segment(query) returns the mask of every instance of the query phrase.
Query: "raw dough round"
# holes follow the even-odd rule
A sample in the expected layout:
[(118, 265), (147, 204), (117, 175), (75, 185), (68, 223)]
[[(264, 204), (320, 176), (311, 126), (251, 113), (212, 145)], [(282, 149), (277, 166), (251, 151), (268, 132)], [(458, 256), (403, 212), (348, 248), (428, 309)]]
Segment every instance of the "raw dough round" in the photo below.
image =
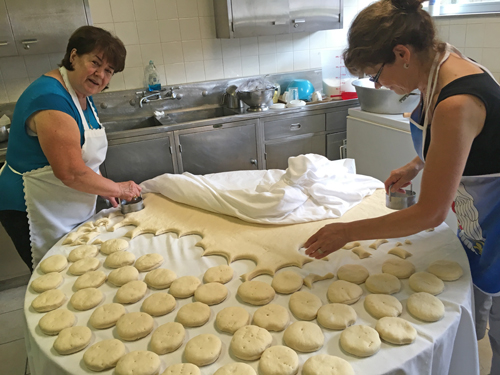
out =
[(217, 370), (213, 375), (256, 375), (256, 373), (254, 369), (249, 365), (245, 363), (240, 362), (236, 362), (234, 363), (230, 363), (225, 365)]
[(120, 251), (126, 250), (129, 246), (129, 242), (123, 239), (111, 239), (106, 241), (102, 244), (100, 249), (101, 253), (105, 255), (109, 255), (115, 252)]
[(353, 304), (359, 300), (363, 293), (363, 291), (359, 285), (343, 280), (338, 280), (331, 283), (328, 289), (327, 294), (328, 300), (332, 303), (338, 303), (349, 304), (347, 305)]
[(161, 375), (200, 375), (201, 373), (199, 367), (191, 363), (180, 363), (169, 366)]
[(164, 289), (168, 288), (177, 277), (176, 272), (166, 269), (162, 268), (158, 268), (147, 273), (144, 280), (149, 287), (157, 289)]
[(285, 331), (283, 337), (285, 344), (295, 350), (302, 352), (313, 352), (318, 350), (324, 345), (324, 336), (322, 330), (318, 325), (311, 322), (298, 321), (291, 324)]
[(365, 282), (369, 275), (368, 270), (364, 266), (356, 264), (347, 264), (342, 266), (338, 269), (337, 274), (338, 279), (350, 282), (356, 284), (361, 284)]
[(200, 375), (201, 373), (199, 368), (195, 365), (191, 363), (180, 363), (169, 366), (161, 375)]
[(399, 279), (395, 276), (387, 273), (382, 273), (378, 274), (374, 274), (368, 277), (365, 283), (366, 289), (372, 293), (379, 294), (393, 294), (399, 292), (401, 288), (401, 283)]
[(135, 255), (130, 252), (122, 250), (122, 251), (113, 252), (113, 253), (107, 256), (104, 262), (104, 266), (108, 268), (118, 268), (123, 267), (129, 265), (133, 265), (135, 261)]
[(83, 360), (87, 368), (93, 371), (103, 371), (115, 367), (118, 361), (126, 352), (125, 346), (122, 341), (115, 339), (109, 339), (98, 342), (87, 349), (83, 356)]
[(138, 280), (139, 272), (135, 267), (131, 266), (125, 266), (120, 268), (116, 269), (109, 273), (108, 277), (108, 281), (112, 284), (116, 286), (120, 287), (131, 281)]
[(287, 270), (289, 271), (283, 271), (276, 274), (273, 278), (271, 285), (277, 293), (285, 294), (289, 294), (293, 293), (297, 291), (302, 287), (303, 283), (303, 279), (301, 275), (293, 271)]
[(384, 262), (382, 266), (382, 272), (393, 275), (399, 279), (405, 279), (409, 278), (413, 274), (414, 274), (416, 270), (414, 264), (406, 260), (397, 258), (391, 258)]
[(436, 276), (430, 273), (426, 272), (415, 272), (409, 279), (409, 285), (412, 290), (416, 292), (425, 292), (434, 295), (440, 294), (444, 289), (444, 285), (443, 281)]
[(115, 325), (119, 318), (126, 314), (124, 306), (118, 303), (112, 303), (103, 305), (94, 310), (92, 314), (89, 319), (89, 323), (96, 329), (105, 329), (111, 327)]
[(52, 289), (42, 293), (38, 296), (32, 301), (31, 305), (35, 311), (40, 312), (47, 312), (55, 309), (59, 307), (64, 303), (66, 298), (65, 294), (61, 291), (57, 289)]
[(298, 354), (287, 346), (279, 345), (277, 346), (272, 346), (264, 351), (259, 361), (259, 374), (264, 375), (273, 375), (277, 374), (284, 375), (295, 375), (298, 371), (299, 363)]
[(345, 304), (339, 303), (333, 303), (331, 304), (323, 305), (318, 311), (317, 318), (317, 322), (322, 326), (328, 329), (337, 330), (342, 330), (354, 324), (357, 318), (356, 311), (350, 306)]
[(93, 308), (99, 304), (103, 299), (103, 293), (99, 290), (95, 288), (85, 288), (87, 289), (82, 289), (78, 291), (72, 295), (70, 301), (74, 309), (81, 311), (89, 310), (89, 309)]
[(158, 374), (161, 363), (160, 359), (157, 354), (149, 351), (137, 350), (138, 351), (133, 351), (121, 357), (116, 365), (115, 372), (116, 375), (156, 375)]
[(407, 308), (409, 313), (415, 317), (421, 320), (429, 322), (434, 322), (439, 320), (443, 318), (445, 311), (443, 303), (436, 297), (428, 293), (423, 292), (419, 292), (411, 295), (407, 301)]
[(234, 271), (230, 266), (226, 265), (222, 265), (218, 266), (212, 267), (206, 271), (202, 280), (206, 283), (214, 282), (218, 282), (224, 284), (230, 281), (233, 277)]
[(185, 327), (198, 327), (203, 325), (209, 320), (211, 312), (209, 306), (203, 303), (199, 302), (195, 302), (184, 305), (180, 308), (177, 314), (176, 320), (180, 323)]
[(68, 262), (65, 256), (60, 254), (58, 254), (49, 257), (42, 261), (41, 262), (39, 266), (42, 272), (46, 274), (48, 273), (55, 272), (60, 272), (64, 270), (67, 266)]
[(407, 321), (401, 318), (395, 317), (382, 317), (377, 323), (375, 329), (379, 334), (382, 339), (390, 343), (398, 345), (410, 344), (415, 341), (417, 336), (417, 332), (415, 328)]
[(220, 331), (227, 332), (232, 334), (242, 327), (249, 324), (250, 320), (250, 314), (243, 308), (239, 306), (230, 306), (232, 307), (227, 307), (217, 313), (215, 324)]
[(141, 272), (145, 272), (150, 271), (157, 268), (164, 262), (164, 258), (160, 254), (154, 253), (149, 253), (151, 254), (146, 254), (139, 257), (135, 263), (135, 267)]
[(463, 270), (457, 262), (448, 260), (437, 260), (429, 265), (427, 271), (432, 274), (444, 281), (454, 281), (460, 278), (463, 274)]
[(193, 296), (197, 288), (200, 286), (201, 282), (197, 277), (191, 276), (184, 276), (175, 280), (171, 283), (169, 291), (171, 295), (172, 295), (176, 298), (182, 298), (180, 299), (187, 298)]
[(347, 328), (341, 333), (340, 342), (342, 349), (349, 353), (359, 357), (366, 357), (374, 355), (379, 351), (381, 344), (380, 338), (378, 332), (374, 329), (365, 325), (354, 325)]
[(339, 357), (329, 355), (325, 354), (321, 354), (308, 358), (303, 366), (302, 371), (302, 375), (355, 375), (354, 371), (349, 363), (345, 360)]
[(99, 271), (89, 271), (78, 277), (74, 284), (74, 289), (79, 290), (89, 288), (97, 288), (101, 286), (106, 280), (106, 275), (104, 272), (97, 270)]
[(215, 362), (221, 353), (222, 345), (221, 340), (216, 336), (212, 334), (200, 334), (187, 342), (184, 353), (186, 361), (194, 364), (198, 366), (205, 366)]
[(290, 297), (289, 304), (290, 311), (299, 319), (306, 320), (312, 320), (316, 318), (318, 310), (323, 305), (319, 297), (311, 293), (304, 291), (300, 291), (296, 292)]
[(146, 336), (153, 330), (154, 322), (153, 318), (149, 314), (141, 312), (133, 312), (124, 315), (117, 320), (116, 327), (116, 332), (120, 338), (126, 341), (134, 341), (142, 338)]
[(97, 246), (93, 245), (82, 245), (72, 250), (68, 256), (68, 261), (71, 262), (75, 262), (84, 258), (89, 257), (96, 257), (99, 251), (98, 250)]
[(116, 294), (116, 302), (121, 303), (129, 304), (137, 302), (142, 299), (145, 295), (147, 291), (147, 284), (139, 280), (134, 280), (136, 281), (131, 281), (124, 285), (119, 288)]
[(278, 332), (284, 330), (288, 324), (290, 320), (289, 314), (287, 309), (281, 305), (275, 304), (268, 304), (268, 305), (258, 308), (255, 312), (253, 316), (253, 324), (265, 329), (269, 331), (276, 331)]
[(69, 267), (68, 272), (73, 275), (79, 276), (82, 275), (87, 272), (96, 270), (100, 265), (100, 261), (96, 258), (84, 258), (75, 262)]
[(92, 335), (91, 331), (88, 327), (84, 326), (76, 326), (74, 327), (66, 328), (61, 331), (58, 336), (53, 345), (54, 349), (61, 355), (67, 355), (75, 353), (82, 350), (89, 345)]
[(166, 293), (159, 292), (151, 295), (143, 301), (142, 308), (143, 311), (155, 317), (165, 315), (174, 310), (176, 306), (176, 301), (174, 297)]
[(372, 294), (365, 297), (364, 306), (367, 312), (371, 314), (374, 318), (379, 319), (386, 317), (396, 317), (401, 315), (403, 309), (402, 305), (398, 299), (390, 295), (382, 294)]
[(31, 287), (35, 292), (40, 293), (44, 292), (48, 290), (55, 289), (63, 283), (64, 279), (62, 275), (58, 272), (51, 272), (37, 278), (31, 282)]
[(72, 327), (76, 321), (76, 316), (70, 311), (66, 309), (58, 309), (49, 312), (41, 318), (39, 322), (39, 326), (43, 333), (47, 335), (57, 335), (61, 331), (66, 328)]
[(275, 295), (275, 291), (269, 284), (259, 281), (246, 281), (240, 285), (237, 291), (237, 295), (245, 302), (254, 305), (264, 305), (270, 302), (274, 299)]
[(230, 346), (233, 354), (238, 358), (249, 361), (259, 359), (264, 351), (272, 345), (272, 335), (266, 330), (254, 325), (247, 325), (237, 330), (234, 334), (231, 341)]
[(184, 328), (181, 323), (173, 322), (169, 322), (162, 325), (156, 329), (153, 333), (151, 341), (151, 350), (159, 355), (170, 353), (178, 349), (182, 344), (184, 340), (186, 333)]
[(204, 284), (197, 288), (194, 294), (195, 300), (204, 303), (208, 305), (214, 305), (218, 304), (222, 302), (227, 298), (228, 292), (227, 287), (223, 284), (216, 282)]

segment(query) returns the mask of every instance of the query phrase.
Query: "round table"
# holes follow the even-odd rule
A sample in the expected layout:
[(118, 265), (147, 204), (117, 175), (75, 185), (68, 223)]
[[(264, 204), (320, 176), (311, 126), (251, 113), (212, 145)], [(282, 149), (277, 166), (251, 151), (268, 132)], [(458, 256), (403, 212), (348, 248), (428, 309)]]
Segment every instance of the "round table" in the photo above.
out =
[[(406, 319), (417, 329), (418, 337), (411, 345), (399, 346), (382, 342), (381, 350), (372, 357), (360, 358), (348, 354), (339, 347), (340, 332), (322, 328), (325, 335), (325, 345), (315, 353), (298, 353), (300, 364), (299, 375), (303, 364), (310, 356), (321, 353), (338, 356), (348, 361), (357, 375), (436, 374), (479, 374), (479, 365), (472, 313), (472, 283), (466, 255), (455, 234), (443, 223), (432, 232), (422, 232), (409, 237), (413, 244), (404, 247), (414, 255), (408, 259), (416, 266), (417, 271), (424, 271), (431, 262), (440, 259), (449, 259), (459, 262), (465, 273), (459, 280), (445, 283), (445, 290), (438, 297), (445, 305), (445, 317), (436, 323), (422, 322), (411, 316), (406, 309), (406, 300), (413, 292), (409, 287), (407, 279), (402, 281), (402, 290), (395, 295), (403, 304), (402, 318)], [(203, 249), (194, 245), (201, 239), (196, 234), (178, 238), (173, 232), (156, 236), (147, 233), (131, 240), (129, 249), (137, 258), (141, 255), (153, 252), (161, 254), (166, 259), (161, 267), (174, 270), (178, 276), (193, 275), (202, 279), (205, 271), (210, 267), (227, 263), (221, 256), (202, 256)], [(37, 324), (44, 314), (35, 312), (31, 307), (31, 303), (38, 294), (28, 287), (25, 298), (26, 340), (31, 375), (93, 374), (86, 367), (82, 360), (85, 350), (66, 356), (59, 355), (52, 347), (56, 337), (43, 334)], [(217, 331), (214, 325), (216, 314), (226, 306), (241, 305), (251, 314), (259, 307), (242, 303), (236, 296), (237, 289), (242, 282), (239, 277), (253, 269), (255, 265), (252, 261), (240, 260), (230, 264), (236, 274), (228, 284), (229, 296), (222, 304), (211, 306), (211, 318), (203, 327), (186, 329), (186, 338), (184, 344), (175, 352), (160, 356), (162, 364), (160, 374), (171, 364), (182, 362), (185, 343), (190, 339), (201, 333), (216, 333), (222, 340), (222, 352), (216, 363), (200, 368), (203, 375), (211, 375), (222, 365), (239, 360), (228, 351), (232, 335)], [(396, 242), (405, 240), (400, 238), (391, 240), (372, 253), (372, 257), (361, 260), (350, 251), (342, 250), (330, 256), (329, 262), (315, 261), (304, 265), (302, 269), (295, 267), (291, 268), (305, 277), (310, 273), (323, 274), (336, 271), (342, 264), (353, 263), (362, 264), (372, 273), (381, 273), (382, 262), (395, 256), (386, 253)], [(75, 311), (67, 299), (62, 307), (74, 312), (77, 318), (77, 325), (87, 325), (92, 331), (91, 345), (103, 339), (118, 338), (115, 327), (103, 330), (96, 330), (89, 325), (88, 320), (94, 309), (87, 311)], [(364, 298), (369, 293), (363, 284), (363, 295), (359, 301), (352, 305), (358, 315), (356, 323), (375, 327), (377, 320), (367, 313), (363, 306)], [(336, 279), (316, 282), (311, 291), (304, 285), (301, 290), (317, 294), (324, 304), (328, 303), (326, 292), (329, 284)], [(178, 299), (176, 309), (167, 315), (154, 318), (156, 328), (164, 323), (174, 321), (180, 306), (193, 302), (193, 298)], [(69, 298), (73, 292), (72, 287), (77, 276), (68, 274), (67, 269), (62, 272), (65, 283), (59, 287)], [(128, 351), (148, 349), (151, 335), (134, 342), (124, 342)], [(118, 288), (106, 282), (99, 289), (106, 295), (102, 304), (111, 303)], [(132, 227), (124, 227), (112, 232), (104, 231), (98, 238), (105, 240), (124, 236)], [(67, 256), (74, 246), (62, 246), (62, 239), (45, 255), (63, 254)], [(277, 294), (272, 302), (287, 307), (290, 295)], [(283, 345), (283, 332), (271, 332), (274, 345)], [(140, 311), (142, 301), (126, 306), (127, 312)], [(96, 257), (101, 260), (101, 270), (108, 274), (111, 270), (102, 266), (105, 256), (100, 254)], [(253, 279), (271, 283), (271, 276), (262, 275)], [(259, 360), (247, 362), (257, 371)], [(41, 271), (36, 268), (31, 280), (42, 275)], [(371, 241), (362, 241), (362, 246), (367, 249)], [(159, 291), (148, 289), (146, 297)], [(111, 374), (115, 372), (112, 368), (102, 374)], [(291, 322), (298, 320), (290, 313)], [(138, 279), (143, 279), (146, 273), (141, 273)]]

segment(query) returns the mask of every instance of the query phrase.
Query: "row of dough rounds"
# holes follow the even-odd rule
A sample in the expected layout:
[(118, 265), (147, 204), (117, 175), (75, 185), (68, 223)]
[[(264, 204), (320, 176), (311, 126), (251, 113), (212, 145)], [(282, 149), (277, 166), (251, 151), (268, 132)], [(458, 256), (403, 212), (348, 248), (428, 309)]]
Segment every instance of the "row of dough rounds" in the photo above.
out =
[[(200, 286), (200, 282), (196, 277), (188, 276), (179, 279), (175, 279), (175, 275), (164, 273), (173, 271), (160, 269), (149, 272), (145, 279), (147, 281), (149, 275), (153, 275), (158, 272), (158, 277), (150, 277), (148, 284), (153, 287), (166, 288), (170, 282), (170, 293), (178, 298), (186, 298), (194, 294), (197, 300), (204, 298), (202, 297), (198, 298), (196, 294), (203, 296), (203, 293), (196, 293), (200, 290), (206, 289), (206, 296), (214, 301), (197, 302), (183, 306), (179, 311), (177, 316), (177, 320), (187, 326), (197, 326), (205, 324), (210, 314), (210, 309), (206, 304), (213, 304), (222, 302), (225, 298), (218, 297), (214, 300), (213, 296), (221, 293), (216, 292), (224, 287), (227, 296), (227, 290), (223, 285), (219, 284), (213, 286), (209, 285), (212, 279), (216, 282), (228, 282), (232, 277), (232, 269), (227, 266), (219, 266), (207, 271), (204, 278), (205, 282), (209, 281), (209, 283), (204, 285)], [(125, 314), (125, 310), (122, 305), (116, 303), (102, 306), (95, 310), (91, 318), (91, 323), (95, 328), (102, 329), (112, 326), (116, 323), (119, 336), (125, 341), (136, 340), (146, 336), (152, 331), (153, 325), (153, 320), (149, 314), (145, 313), (135, 313)], [(318, 314), (318, 322), (328, 328), (335, 329), (342, 329), (354, 323), (355, 319), (355, 313), (353, 309), (348, 306), (340, 304), (333, 304), (321, 306), (321, 300), (314, 316), (310, 318), (311, 311), (315, 310), (315, 298), (319, 299), (315, 295), (305, 292), (297, 292), (290, 299), (290, 308), (295, 315), (301, 319), (305, 319), (309, 320), (314, 319)], [(286, 294), (290, 293), (301, 288), (303, 281), (301, 276), (293, 272), (286, 271), (277, 274), (273, 280), (272, 289), (268, 284), (262, 283), (272, 291), (272, 293), (263, 293), (259, 285), (255, 286), (258, 281), (243, 283), (237, 293), (243, 301), (256, 305), (268, 304), (274, 297), (274, 290)], [(88, 342), (82, 346), (85, 341), (85, 336), (90, 342), (90, 330), (86, 327), (72, 327), (74, 320), (74, 315), (67, 310), (62, 309), (57, 311), (60, 316), (47, 314), (40, 322), (41, 327), (46, 325), (42, 321), (45, 317), (47, 321), (63, 322), (62, 315), (72, 315), (73, 322), (66, 328), (61, 331), (58, 338), (54, 344), (54, 348), (62, 354), (69, 354), (73, 352), (81, 350), (88, 345)], [(308, 352), (318, 350), (323, 344), (322, 339), (320, 344), (318, 338), (324, 337), (321, 330), (317, 325), (307, 322), (296, 322), (289, 326), (286, 331), (284, 339), (286, 344), (296, 350)], [(269, 332), (265, 329), (274, 330), (283, 330), (289, 322), (288, 311), (280, 305), (268, 305), (256, 311), (254, 315), (254, 323), (257, 326), (248, 326), (249, 322), (249, 314), (242, 308), (240, 308), (247, 317), (243, 325), (236, 331), (242, 330), (245, 334), (248, 329), (256, 329), (260, 332), (265, 332), (270, 336)], [(184, 328), (182, 324), (176, 323), (167, 323), (157, 329), (153, 335), (151, 342), (151, 348), (159, 354), (163, 354), (177, 349), (181, 345), (184, 338)], [(193, 340), (199, 337), (192, 345), (186, 345), (186, 350), (185, 354), (186, 358), (191, 358), (191, 362), (195, 363), (201, 366), (211, 363), (217, 359), (221, 351), (216, 350), (218, 346), (216, 343), (221, 341), (216, 336), (212, 335), (206, 336), (200, 335), (189, 341), (188, 344)], [(148, 310), (154, 316), (163, 315), (173, 310), (176, 304), (174, 299), (171, 295), (164, 293), (155, 293), (143, 302), (143, 310)], [(122, 286), (117, 293), (117, 302), (124, 303), (135, 303), (144, 297), (147, 287), (142, 281), (132, 280)], [(354, 320), (348, 318), (347, 323), (341, 323), (339, 328), (334, 328), (338, 322), (328, 322), (328, 318), (336, 315), (341, 316), (342, 314), (334, 314), (336, 310), (341, 311), (343, 308), (350, 309), (354, 312)], [(232, 307), (222, 310), (217, 317), (216, 322), (221, 330), (235, 333), (234, 326), (231, 328), (226, 328), (221, 322), (227, 325), (232, 319), (221, 318), (232, 309), (237, 309), (237, 307)], [(189, 354), (195, 349), (187, 350), (190, 348), (198, 348), (202, 347), (203, 340), (208, 340), (206, 346), (209, 350), (209, 354), (203, 354), (201, 360), (196, 358), (198, 356)], [(310, 330), (314, 339), (312, 344), (308, 342), (304, 344), (303, 340), (299, 340), (299, 344), (294, 344), (294, 337), (300, 337), (303, 333), (305, 329)], [(165, 333), (172, 334), (176, 333), (178, 340), (167, 340), (177, 345), (169, 346), (159, 345), (158, 342), (166, 341), (159, 339), (155, 340), (155, 337), (165, 337)], [(291, 352), (296, 356), (295, 352), (286, 347), (271, 347), (275, 349), (269, 353), (279, 353), (283, 352), (281, 358), (285, 358), (287, 350)], [(81, 299), (87, 303), (91, 300), (94, 292), (91, 288), (87, 288), (78, 291), (84, 292), (87, 289), (91, 289), (83, 294)], [(67, 349), (68, 345), (62, 344), (65, 340), (68, 341), (69, 336), (74, 342), (76, 337), (81, 337), (79, 345), (74, 344), (71, 349)], [(150, 304), (157, 307), (160, 306), (164, 310), (156, 313), (151, 309), (145, 308), (146, 302), (151, 299)], [(145, 352), (141, 354), (136, 353), (134, 356), (143, 356), (149, 364), (153, 362), (150, 357), (156, 353)], [(242, 359), (246, 359), (237, 355), (238, 351), (237, 341), (233, 339), (231, 345), (231, 349), (236, 356)], [(349, 347), (350, 339), (341, 337), (341, 344), (347, 348)], [(270, 349), (270, 343), (260, 352), (259, 357), (268, 358), (263, 355), (264, 351)], [(58, 334), (57, 330), (52, 330), (49, 328), (43, 331), (48, 334)], [(263, 374), (267, 371), (260, 368), (266, 368), (264, 364), (259, 364), (259, 368)], [(131, 367), (128, 364), (123, 367), (124, 372)], [(174, 287), (176, 281), (184, 281), (179, 283), (178, 288)], [(140, 362), (137, 357), (134, 357), (133, 362), (138, 363)], [(124, 373), (117, 365), (117, 373)], [(90, 349), (84, 355), (89, 358), (88, 352), (93, 353)], [(73, 299), (78, 292), (72, 297), (72, 304), (76, 308)], [(49, 304), (51, 309), (61, 306), (53, 307), (55, 304)], [(278, 319), (269, 319), (270, 315), (273, 318), (277, 315)], [(133, 326), (135, 328), (131, 331), (126, 329)], [(160, 276), (171, 280), (166, 282)], [(333, 361), (343, 361), (339, 357)], [(103, 318), (104, 322), (99, 321), (98, 317)], [(231, 275), (228, 279), (227, 273), (230, 271)], [(422, 307), (421, 302), (415, 305)], [(393, 326), (397, 323), (393, 322), (389, 324)], [(97, 342), (92, 348), (99, 346)], [(89, 368), (93, 367), (93, 364), (88, 364)], [(342, 273), (339, 268), (339, 278)], [(323, 314), (321, 312), (319, 307), (323, 308)], [(93, 307), (80, 308), (83, 309), (91, 308)], [(248, 335), (242, 334), (244, 338)], [(348, 366), (351, 367), (348, 363), (344, 361)], [(368, 278), (360, 282), (367, 281)], [(76, 287), (75, 281), (75, 289), (81, 289)], [(324, 320), (319, 317), (324, 316)], [(239, 337), (236, 333), (234, 337)], [(393, 341), (398, 341), (398, 339), (393, 339)], [(390, 337), (387, 341), (391, 342)], [(348, 303), (347, 300), (342, 303)], [(383, 331), (383, 326), (380, 331), (378, 332)], [(272, 294), (272, 298), (268, 295)], [(359, 355), (353, 352), (352, 354)], [(209, 360), (214, 357), (212, 361)], [(259, 326), (265, 326), (265, 328)]]

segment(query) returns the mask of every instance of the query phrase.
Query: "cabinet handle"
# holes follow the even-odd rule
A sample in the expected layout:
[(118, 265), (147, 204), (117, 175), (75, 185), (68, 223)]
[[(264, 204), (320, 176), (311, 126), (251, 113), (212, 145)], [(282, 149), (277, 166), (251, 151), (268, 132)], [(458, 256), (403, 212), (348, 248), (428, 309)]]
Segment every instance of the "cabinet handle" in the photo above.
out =
[(8, 41), (0, 41), (0, 46), (7, 46), (9, 44)]
[(345, 138), (342, 143), (344, 143), (339, 148), (340, 159), (344, 159), (347, 158), (347, 141)]
[(33, 44), (38, 43), (38, 40), (36, 39), (25, 39), (27, 40), (22, 40), (21, 42), (23, 45), (24, 49), (28, 50), (29, 48), (30, 50), (30, 45)]
[(251, 164), (252, 164), (256, 166), (258, 165), (257, 159), (252, 159), (250, 160)]
[(291, 124), (290, 129), (292, 131), (296, 131), (300, 129), (301, 128), (301, 124), (299, 123), (295, 123), (297, 124)]
[(172, 146), (169, 146), (169, 151), (172, 156), (173, 152)]
[(179, 144), (179, 152), (183, 153), (182, 152), (182, 146), (183, 145)]
[(220, 124), (217, 124), (213, 125), (213, 128), (220, 128), (224, 125)]
[(276, 26), (285, 25), (287, 24), (287, 21), (273, 21), (272, 24)]

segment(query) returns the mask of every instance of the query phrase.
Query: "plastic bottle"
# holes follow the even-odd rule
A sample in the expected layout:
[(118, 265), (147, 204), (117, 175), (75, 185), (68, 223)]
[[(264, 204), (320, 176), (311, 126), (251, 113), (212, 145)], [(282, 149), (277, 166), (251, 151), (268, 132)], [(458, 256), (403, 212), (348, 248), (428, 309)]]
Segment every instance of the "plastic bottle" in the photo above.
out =
[(161, 86), (159, 74), (157, 73), (156, 68), (153, 61), (151, 60), (150, 59), (148, 67), (147, 65), (144, 72), (144, 85), (148, 90), (149, 91), (159, 91), (161, 90)]

